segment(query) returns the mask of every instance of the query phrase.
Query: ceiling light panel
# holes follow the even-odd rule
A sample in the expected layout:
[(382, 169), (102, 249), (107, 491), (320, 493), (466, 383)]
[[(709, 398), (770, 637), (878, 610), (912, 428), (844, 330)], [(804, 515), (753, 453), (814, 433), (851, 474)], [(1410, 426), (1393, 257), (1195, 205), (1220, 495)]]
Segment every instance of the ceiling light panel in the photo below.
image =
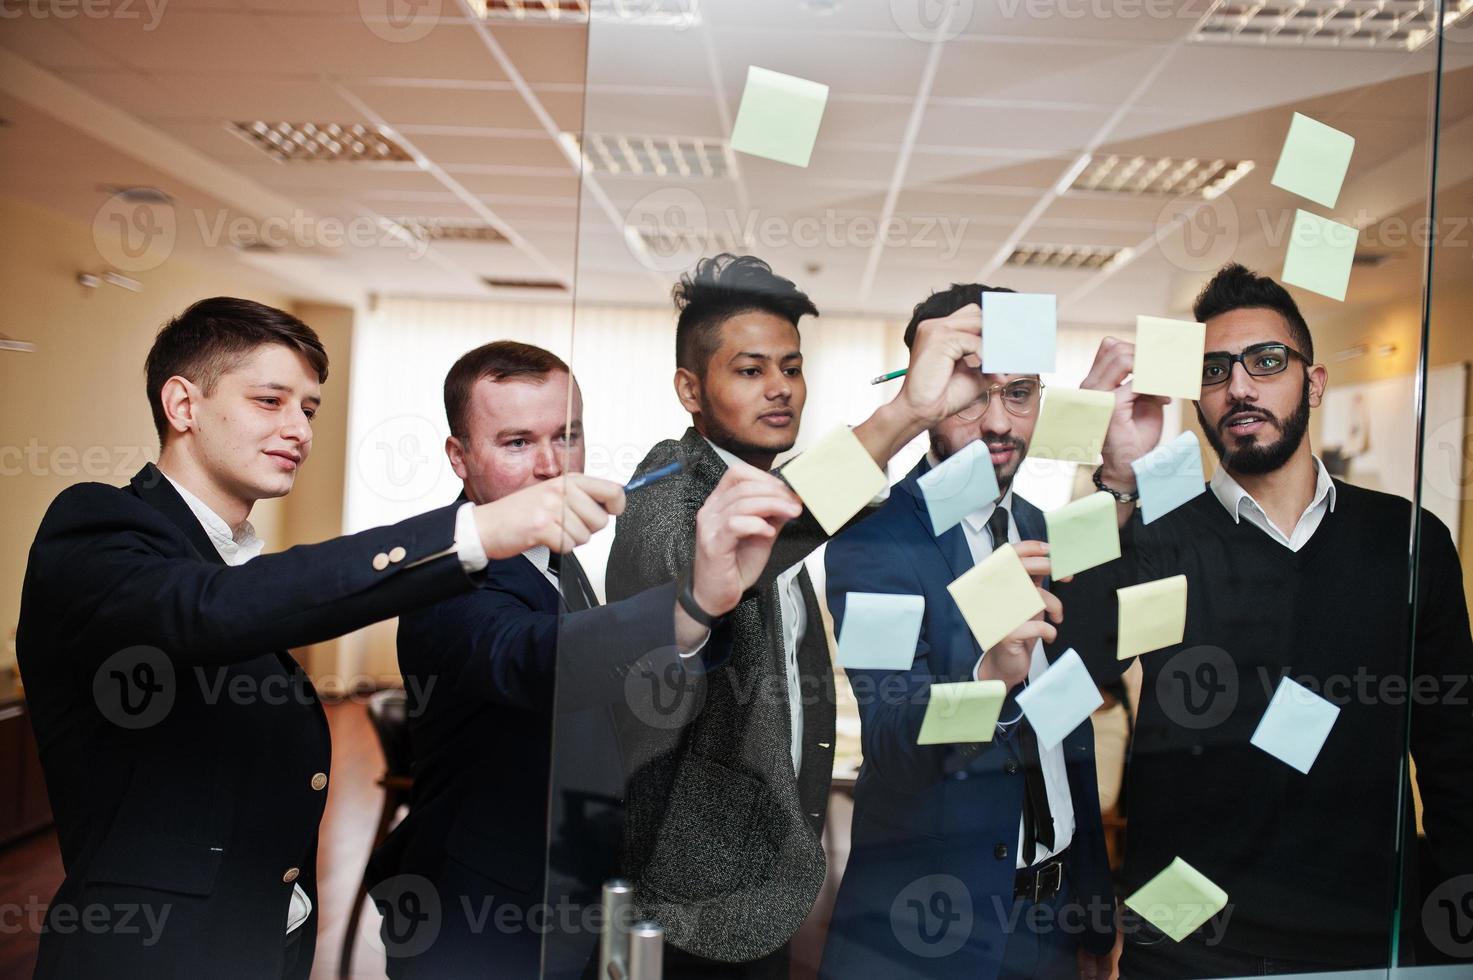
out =
[(1131, 250), (1124, 248), (1097, 246), (1039, 244), (1021, 244), (1015, 248), (1008, 258), (1006, 264), (1011, 266), (1047, 269), (1098, 271), (1127, 258)]
[(1219, 196), (1254, 168), (1253, 161), (1236, 161), (1220, 159), (1176, 158), (1108, 155), (1091, 159), (1069, 186), (1069, 190), (1118, 194), (1170, 196), (1194, 195), (1208, 200)]
[(591, 21), (624, 23), (637, 25), (686, 28), (700, 23), (699, 0), (470, 0), (471, 5), (483, 19), (500, 22), (527, 22), (585, 24)]
[(384, 131), (374, 126), (359, 124), (278, 122), (257, 120), (229, 124), (233, 132), (275, 158), (285, 162), (317, 161), (322, 162), (414, 162), (414, 158)]
[[(603, 176), (677, 177), (703, 179), (723, 179), (731, 175), (732, 169), (729, 147), (722, 141), (689, 137), (608, 134), (587, 133), (581, 150), (587, 172)], [(565, 133), (563, 138), (578, 146), (577, 134)]]
[[(1415, 51), (1435, 37), (1439, 0), (1273, 0), (1259, 3), (1252, 0), (1215, 0), (1189, 39), (1194, 42), (1265, 46), (1394, 50)], [(1446, 21), (1453, 24), (1473, 11), (1473, 0), (1446, 0)]]
[(419, 241), (442, 243), (466, 242), (483, 243), (498, 243), (506, 241), (505, 235), (487, 223), (455, 219), (412, 217), (400, 217), (391, 221)]

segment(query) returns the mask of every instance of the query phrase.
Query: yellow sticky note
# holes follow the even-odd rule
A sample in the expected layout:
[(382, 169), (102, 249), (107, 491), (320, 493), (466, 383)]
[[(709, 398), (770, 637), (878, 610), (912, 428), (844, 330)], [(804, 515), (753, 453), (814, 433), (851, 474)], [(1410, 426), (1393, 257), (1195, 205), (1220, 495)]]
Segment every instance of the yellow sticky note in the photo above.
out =
[(781, 468), (780, 475), (798, 495), (826, 532), (832, 536), (872, 500), (887, 484), (886, 475), (849, 428), (840, 426), (827, 434), (811, 447)]
[(1226, 906), (1228, 899), (1226, 892), (1181, 858), (1177, 857), (1162, 871), (1126, 899), (1124, 903), (1173, 940), (1180, 943)]
[(1099, 456), (1115, 405), (1115, 395), (1111, 392), (1106, 392), (1049, 386), (1045, 391), (1039, 419), (1028, 452), (1029, 457), (1055, 459), (1069, 462), (1093, 464)]
[(1134, 392), (1196, 400), (1200, 399), (1205, 343), (1205, 323), (1148, 316), (1138, 316), (1135, 343), (1135, 360), (1132, 387)]
[(1335, 207), (1355, 145), (1354, 137), (1307, 116), (1295, 112), (1277, 165), (1271, 180), (1272, 184), (1309, 199), (1327, 208)]
[(1005, 683), (998, 680), (932, 684), (931, 695), (917, 740), (919, 745), (965, 742), (986, 742), (992, 739), (1007, 691)]
[(755, 66), (749, 66), (747, 82), (729, 143), (733, 150), (800, 167), (808, 167), (830, 91), (827, 85)]
[(1043, 600), (1017, 553), (1010, 544), (1005, 544), (992, 552), (988, 557), (948, 585), (949, 592), (984, 652), (1017, 627), (1045, 608)]
[(1096, 492), (1045, 514), (1052, 574), (1052, 579), (1061, 579), (1120, 557), (1121, 553), (1115, 500), (1109, 493)]
[(1184, 574), (1117, 589), (1119, 609), (1119, 627), (1117, 659), (1123, 660), (1182, 642), (1184, 634), (1187, 602), (1187, 580)]
[(1326, 219), (1302, 210), (1297, 210), (1285, 259), (1282, 276), (1283, 282), (1301, 287), (1342, 302), (1347, 291), (1359, 233), (1355, 227)]

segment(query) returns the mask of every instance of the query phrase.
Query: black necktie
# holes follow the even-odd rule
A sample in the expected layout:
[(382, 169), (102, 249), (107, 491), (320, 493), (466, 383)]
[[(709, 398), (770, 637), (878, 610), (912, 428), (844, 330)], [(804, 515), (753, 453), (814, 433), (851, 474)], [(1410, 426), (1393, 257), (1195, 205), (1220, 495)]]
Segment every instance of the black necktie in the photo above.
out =
[(591, 589), (575, 556), (570, 554), (565, 556), (554, 552), (549, 552), (548, 571), (558, 579), (560, 593), (569, 612), (577, 612), (589, 609), (594, 605)]
[[(1052, 850), (1054, 843), (1054, 829), (1036, 734), (1025, 717), (1017, 723), (1017, 738), (1024, 768), (1025, 792), (1023, 815), (1023, 858), (1026, 865), (1033, 865), (1039, 843)], [(989, 519), (987, 526), (994, 549), (1008, 540), (1009, 511), (999, 505)]]

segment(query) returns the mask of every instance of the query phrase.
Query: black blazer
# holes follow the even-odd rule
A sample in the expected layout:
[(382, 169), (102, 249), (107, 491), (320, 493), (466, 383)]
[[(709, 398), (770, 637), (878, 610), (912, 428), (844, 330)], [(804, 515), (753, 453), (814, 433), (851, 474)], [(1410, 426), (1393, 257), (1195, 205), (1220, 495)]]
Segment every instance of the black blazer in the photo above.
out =
[[(528, 917), (547, 895), (549, 792), (556, 725), (558, 774), (551, 794), (556, 844), (552, 905), (593, 901), (602, 878), (613, 874), (621, 820), (624, 762), (614, 735), (613, 713), (622, 707), (626, 680), (632, 668), (664, 670), (667, 663), (682, 663), (673, 645), (674, 584), (656, 587), (618, 604), (581, 610), (575, 598), (561, 605), (558, 592), (528, 559), (521, 556), (491, 562), (478, 589), (400, 618), (398, 636), (399, 664), (406, 683), (416, 782), (409, 814), (375, 853), (370, 866), (371, 893), (385, 916), (383, 935), (391, 977), (537, 976), (543, 931), (528, 927)], [(575, 915), (555, 913), (549, 925), (557, 935), (549, 955), (576, 976), (598, 939)], [(565, 594), (581, 572), (575, 560), (566, 557), (561, 578)]]
[[(454, 508), (445, 508), (398, 524), (258, 558), (236, 568), (224, 564), (195, 515), (152, 463), (123, 488), (87, 482), (66, 489), (51, 503), (31, 549), (23, 589), (16, 646), (59, 838), (66, 876), (50, 906), (35, 973), (38, 978), (277, 977), (286, 970), (286, 921), (294, 881), (312, 898), (315, 915), (300, 927), (291, 975), (307, 977), (316, 938), (315, 854), (330, 768), (329, 729), (312, 685), (286, 649), (323, 640), (473, 587), (454, 551)], [(84, 928), (82, 923), (101, 921), (105, 909), (108, 928)]]

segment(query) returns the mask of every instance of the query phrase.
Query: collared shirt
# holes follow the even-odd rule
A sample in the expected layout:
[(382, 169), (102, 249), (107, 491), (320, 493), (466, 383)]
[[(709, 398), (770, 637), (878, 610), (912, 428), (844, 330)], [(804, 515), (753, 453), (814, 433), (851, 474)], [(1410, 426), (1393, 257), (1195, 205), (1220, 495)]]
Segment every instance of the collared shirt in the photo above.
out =
[(554, 588), (560, 591), (559, 577), (550, 570), (550, 551), (546, 545), (537, 545), (521, 553), (543, 576)]
[(1213, 492), (1238, 524), (1245, 517), (1276, 541), (1295, 553), (1308, 543), (1327, 513), (1333, 512), (1336, 499), (1336, 487), (1318, 456), (1312, 456), (1316, 470), (1316, 486), (1313, 499), (1287, 536), (1277, 527), (1258, 503), (1227, 471), (1225, 467), (1219, 466), (1209, 484)]
[[(1061, 743), (1050, 748), (1039, 745), (1041, 766), (1054, 827), (1054, 848), (1048, 849), (1039, 841), (1033, 864), (1038, 864), (1063, 851), (1071, 843), (1075, 828), (1075, 817)], [(963, 518), (962, 526), (974, 563), (979, 563), (992, 553), (994, 547), (986, 525), (998, 505), (1005, 507), (1009, 515), (1009, 543), (1022, 541), (1014, 513), (1012, 491), (1010, 487), (1001, 500), (972, 512)], [(1041, 641), (1036, 641), (1032, 652), (1028, 681), (1037, 681), (1048, 668), (1049, 664)], [(1029, 866), (1024, 857), (1024, 827), (1020, 816), (1016, 868), (1021, 869)], [(1000, 719), (997, 726), (1003, 732), (1018, 722), (1016, 718)]]

